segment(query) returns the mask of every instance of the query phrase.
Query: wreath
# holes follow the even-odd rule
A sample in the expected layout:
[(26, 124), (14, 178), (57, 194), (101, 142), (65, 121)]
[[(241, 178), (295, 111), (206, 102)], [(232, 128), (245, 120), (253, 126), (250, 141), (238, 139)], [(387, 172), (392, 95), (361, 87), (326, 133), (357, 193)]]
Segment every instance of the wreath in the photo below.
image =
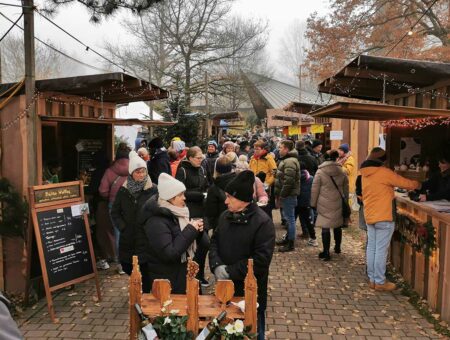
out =
[(399, 233), (401, 242), (411, 244), (414, 249), (419, 252), (423, 252), (426, 257), (429, 257), (433, 251), (437, 249), (435, 229), (431, 221), (422, 222), (410, 213), (404, 210), (398, 209), (397, 220), (397, 230)]
[(28, 217), (28, 204), (5, 177), (0, 180), (0, 203), (1, 207), (0, 226), (0, 236), (19, 236), (23, 237), (26, 224)]

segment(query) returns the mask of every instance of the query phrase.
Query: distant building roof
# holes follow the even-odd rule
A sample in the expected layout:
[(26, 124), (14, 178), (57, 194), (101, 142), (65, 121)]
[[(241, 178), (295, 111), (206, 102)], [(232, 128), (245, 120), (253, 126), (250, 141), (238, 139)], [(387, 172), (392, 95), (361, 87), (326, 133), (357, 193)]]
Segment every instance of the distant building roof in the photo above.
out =
[(302, 103), (323, 105), (328, 99), (328, 95), (320, 95), (319, 93), (308, 90), (302, 90), (300, 99), (300, 90), (298, 87), (258, 74), (249, 72), (242, 74), (246, 87), (255, 110), (257, 114), (260, 118), (266, 118), (266, 109), (280, 109), (292, 102), (298, 102), (301, 100)]

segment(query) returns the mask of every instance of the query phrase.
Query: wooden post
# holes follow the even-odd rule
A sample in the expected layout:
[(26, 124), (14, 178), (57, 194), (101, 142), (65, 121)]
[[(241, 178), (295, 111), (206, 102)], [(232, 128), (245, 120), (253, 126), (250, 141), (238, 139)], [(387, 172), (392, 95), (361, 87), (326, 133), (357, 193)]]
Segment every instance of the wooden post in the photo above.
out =
[(196, 276), (199, 270), (199, 265), (195, 262), (190, 259), (188, 260), (187, 283), (187, 314), (188, 318), (187, 323), (187, 327), (188, 331), (191, 331), (194, 335), (198, 334), (199, 326), (199, 308), (198, 304), (199, 294), (199, 280), (196, 279)]
[(133, 255), (133, 269), (129, 280), (130, 284), (129, 293), (129, 302), (130, 324), (130, 340), (136, 340), (139, 329), (140, 323), (139, 317), (135, 308), (135, 303), (141, 304), (142, 292), (141, 290), (142, 286), (142, 275), (141, 275), (138, 263), (138, 257)]
[(225, 310), (226, 308), (227, 303), (233, 298), (235, 290), (233, 281), (229, 280), (220, 280), (216, 282), (215, 291), (215, 295), (217, 299), (221, 302), (221, 306), (222, 310)]
[(160, 302), (160, 307), (163, 308), (165, 303), (170, 299), (171, 285), (169, 280), (163, 279), (155, 279), (152, 285), (152, 293)]
[(245, 318), (244, 322), (245, 326), (251, 326), (251, 332), (256, 334), (257, 328), (257, 283), (255, 275), (254, 277), (253, 264), (253, 259), (248, 259), (248, 272), (245, 279)]

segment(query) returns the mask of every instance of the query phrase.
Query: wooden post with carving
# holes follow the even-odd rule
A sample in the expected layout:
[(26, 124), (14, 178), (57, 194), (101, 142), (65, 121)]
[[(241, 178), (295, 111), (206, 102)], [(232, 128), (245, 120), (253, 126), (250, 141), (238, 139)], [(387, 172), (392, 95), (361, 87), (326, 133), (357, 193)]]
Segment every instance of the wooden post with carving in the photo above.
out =
[(196, 279), (196, 276), (199, 270), (199, 265), (195, 262), (188, 258), (187, 283), (187, 314), (188, 318), (187, 323), (187, 330), (192, 332), (194, 334), (198, 334), (199, 326), (199, 308), (198, 304), (199, 294), (199, 280)]
[(136, 340), (140, 325), (140, 321), (139, 316), (135, 308), (135, 303), (141, 304), (142, 290), (142, 278), (139, 267), (138, 262), (138, 257), (133, 255), (133, 269), (129, 280), (130, 284), (129, 293), (129, 302), (130, 324), (130, 340)]
[(221, 302), (221, 307), (222, 311), (226, 309), (227, 304), (233, 297), (235, 292), (234, 285), (233, 281), (229, 280), (219, 280), (216, 282), (215, 291), (215, 295), (217, 299)]
[(251, 326), (251, 332), (256, 334), (257, 328), (257, 283), (255, 275), (254, 277), (253, 264), (253, 259), (248, 259), (248, 271), (245, 280), (245, 314), (244, 312), (245, 317), (244, 322), (245, 326)]

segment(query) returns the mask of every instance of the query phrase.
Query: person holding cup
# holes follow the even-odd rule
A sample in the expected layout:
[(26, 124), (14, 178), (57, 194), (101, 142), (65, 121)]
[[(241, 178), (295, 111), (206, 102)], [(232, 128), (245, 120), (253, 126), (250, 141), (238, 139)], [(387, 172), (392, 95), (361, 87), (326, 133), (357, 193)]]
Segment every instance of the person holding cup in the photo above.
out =
[(189, 210), (185, 202), (185, 194), (186, 188), (184, 184), (166, 173), (161, 173), (158, 179), (158, 194), (147, 201), (139, 214), (140, 227), (137, 234), (137, 251), (139, 258), (147, 263), (150, 288), (155, 279), (168, 279), (171, 284), (173, 294), (185, 294), (186, 288), (187, 260), (194, 257), (197, 247), (197, 240), (201, 239), (203, 232), (203, 219), (190, 219)]

